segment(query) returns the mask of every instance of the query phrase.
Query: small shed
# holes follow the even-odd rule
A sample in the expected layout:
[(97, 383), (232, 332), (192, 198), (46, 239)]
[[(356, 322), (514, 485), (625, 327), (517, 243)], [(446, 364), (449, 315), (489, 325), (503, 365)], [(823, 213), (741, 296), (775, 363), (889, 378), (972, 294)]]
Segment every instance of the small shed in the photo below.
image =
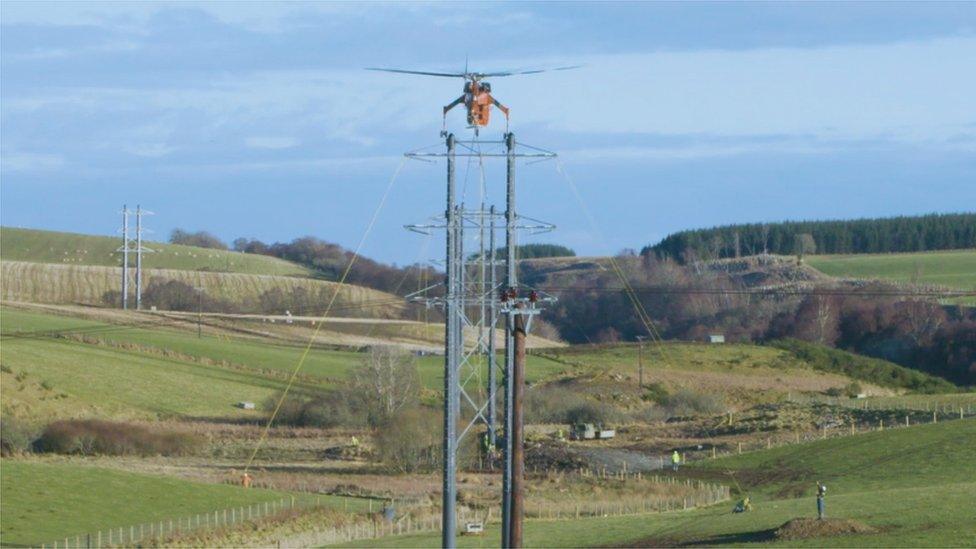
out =
[(725, 343), (725, 336), (722, 334), (712, 334), (708, 336), (709, 340), (709, 343), (716, 344), (720, 344)]

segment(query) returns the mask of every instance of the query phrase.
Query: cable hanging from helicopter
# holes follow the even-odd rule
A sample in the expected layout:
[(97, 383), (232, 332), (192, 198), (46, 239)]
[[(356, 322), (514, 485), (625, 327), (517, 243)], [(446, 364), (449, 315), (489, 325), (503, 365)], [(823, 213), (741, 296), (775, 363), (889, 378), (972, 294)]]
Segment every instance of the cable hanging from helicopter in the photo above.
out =
[(579, 68), (579, 65), (542, 69), (504, 71), (492, 72), (473, 72), (467, 71), (467, 62), (464, 72), (454, 73), (434, 72), (372, 67), (365, 70), (417, 75), (456, 78), (461, 78), (465, 80), (463, 94), (443, 108), (443, 122), (442, 133), (446, 132), (446, 116), (450, 110), (459, 105), (464, 104), (467, 112), (467, 121), (469, 128), (475, 129), (475, 135), (478, 135), (479, 129), (488, 126), (490, 120), (491, 106), (497, 107), (506, 116), (506, 132), (508, 132), (510, 109), (494, 98), (491, 92), (491, 84), (483, 79), (488, 78), (533, 74), (551, 71), (561, 71)]

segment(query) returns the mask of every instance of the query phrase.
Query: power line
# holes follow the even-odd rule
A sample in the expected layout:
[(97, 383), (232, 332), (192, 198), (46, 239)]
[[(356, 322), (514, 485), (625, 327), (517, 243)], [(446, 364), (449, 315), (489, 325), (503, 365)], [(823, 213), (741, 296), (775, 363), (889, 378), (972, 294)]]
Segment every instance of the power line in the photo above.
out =
[(691, 294), (724, 295), (791, 296), (853, 296), (876, 297), (918, 297), (951, 298), (976, 297), (976, 291), (950, 290), (945, 291), (927, 290), (870, 290), (848, 289), (795, 289), (773, 288), (721, 288), (678, 286), (640, 286), (622, 287), (600, 286), (567, 286), (540, 286), (540, 290), (548, 292), (571, 291), (587, 291), (611, 293), (632, 291), (639, 294)]

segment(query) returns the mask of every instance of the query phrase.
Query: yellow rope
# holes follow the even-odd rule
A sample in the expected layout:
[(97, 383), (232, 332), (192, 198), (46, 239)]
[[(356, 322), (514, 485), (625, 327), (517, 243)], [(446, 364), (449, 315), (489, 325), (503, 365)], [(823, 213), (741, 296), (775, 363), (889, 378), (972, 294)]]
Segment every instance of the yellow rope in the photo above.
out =
[(320, 320), (316, 322), (315, 329), (287, 383), (285, 388), (265, 426), (246, 464), (244, 472), (246, 474), (250, 468), (258, 452), (265, 441), (272, 425), (297, 376), (305, 362), (325, 320), (327, 319), (343, 285), (359, 255), (365, 242), (381, 212), (397, 178), (406, 160), (402, 159), (390, 180), (353, 254), (342, 275), (335, 286), (335, 290)]

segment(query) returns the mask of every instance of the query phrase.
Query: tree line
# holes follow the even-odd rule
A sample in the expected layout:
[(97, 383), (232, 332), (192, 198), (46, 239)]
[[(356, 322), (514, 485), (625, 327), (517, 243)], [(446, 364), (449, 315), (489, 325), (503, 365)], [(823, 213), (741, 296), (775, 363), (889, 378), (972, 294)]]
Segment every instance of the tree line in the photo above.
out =
[[(883, 282), (847, 287), (844, 293), (813, 289), (803, 293), (776, 295), (753, 295), (741, 293), (741, 281), (720, 270), (699, 270), (695, 266), (647, 255), (638, 257), (617, 257), (617, 262), (634, 293), (623, 292), (617, 273), (610, 269), (593, 269), (573, 280), (559, 279), (558, 301), (548, 306), (543, 317), (553, 324), (563, 339), (572, 343), (606, 343), (635, 341), (637, 336), (648, 336), (648, 329), (635, 311), (634, 298), (651, 319), (655, 333), (664, 339), (706, 341), (709, 334), (723, 334), (728, 341), (765, 342), (790, 338), (886, 360), (963, 385), (976, 385), (976, 307), (946, 306), (925, 298), (878, 296), (892, 287)], [(546, 290), (549, 281), (529, 274), (526, 281)], [(919, 382), (913, 388), (920, 391), (930, 388)], [(889, 374), (878, 371), (879, 379)]]
[[(311, 236), (306, 236), (287, 242), (266, 243), (256, 239), (236, 238), (229, 249), (239, 252), (272, 256), (294, 262), (309, 268), (323, 279), (335, 281), (342, 277), (353, 256), (353, 252), (339, 245)], [(435, 283), (441, 275), (431, 267), (423, 265), (413, 265), (400, 267), (384, 264), (366, 257), (359, 256), (350, 268), (345, 280), (349, 283), (398, 294), (416, 291)], [(170, 243), (229, 250), (226, 243), (206, 231), (192, 232), (176, 228), (170, 235)]]
[(976, 213), (960, 213), (868, 219), (739, 224), (677, 232), (668, 236), (659, 243), (642, 248), (641, 255), (652, 254), (660, 258), (666, 257), (684, 262), (702, 259), (716, 259), (765, 253), (786, 255), (812, 253), (835, 254), (912, 252), (970, 248), (976, 247)]

